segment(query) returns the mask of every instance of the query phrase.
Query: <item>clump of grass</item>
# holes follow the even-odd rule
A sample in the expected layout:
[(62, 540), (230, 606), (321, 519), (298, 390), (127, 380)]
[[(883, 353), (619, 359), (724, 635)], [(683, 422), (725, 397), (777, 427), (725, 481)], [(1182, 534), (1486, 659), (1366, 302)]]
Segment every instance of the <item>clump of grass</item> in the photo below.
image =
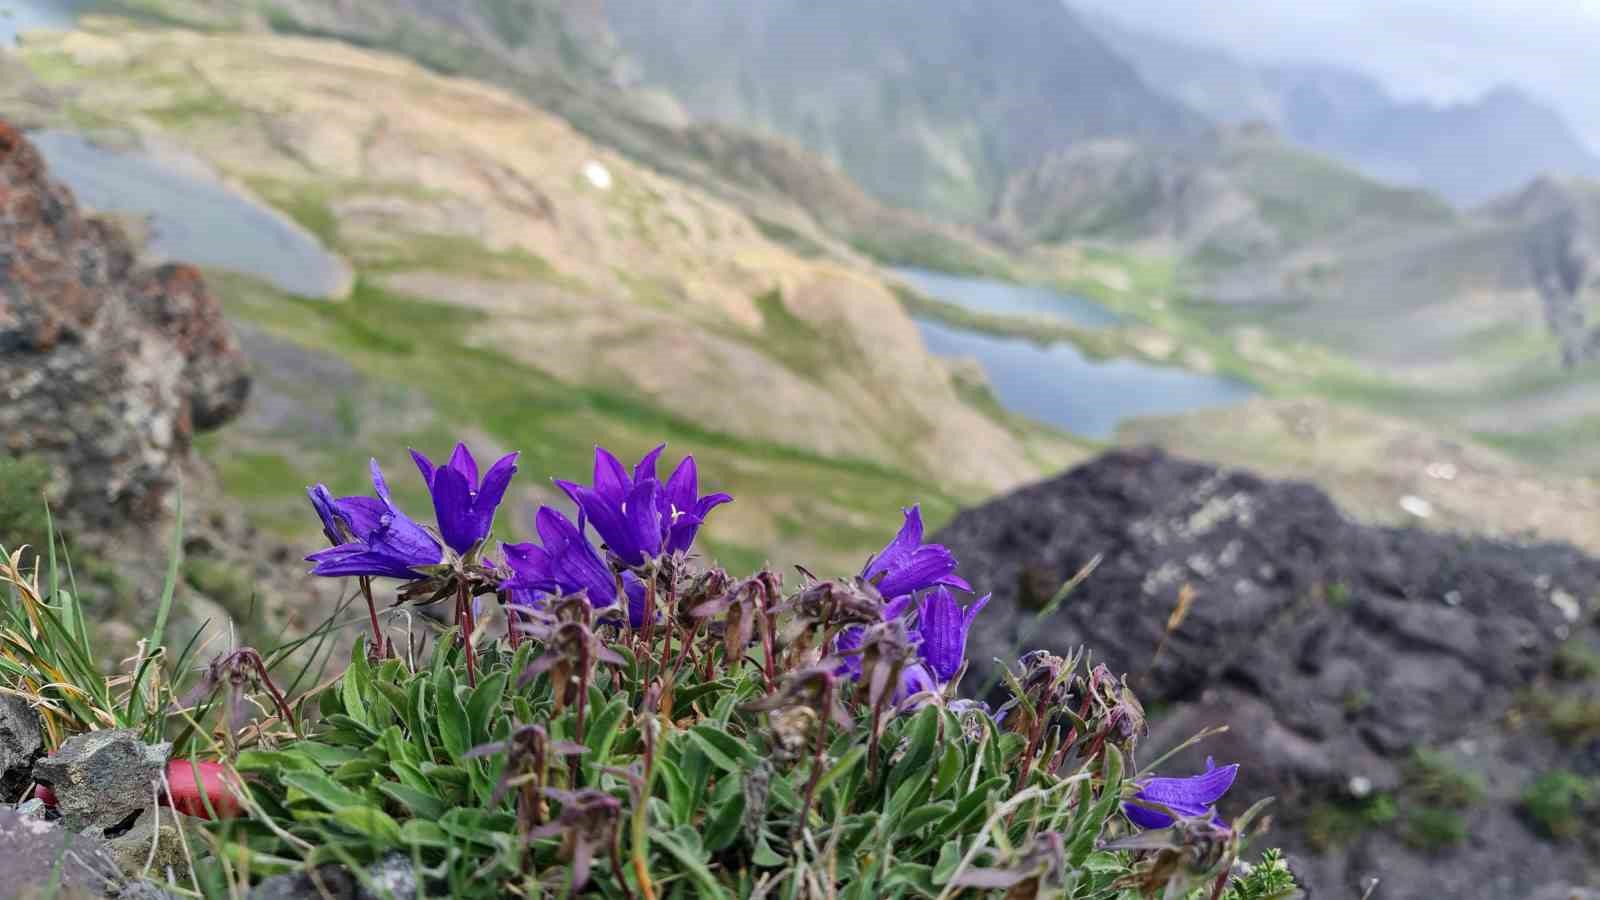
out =
[(1524, 790), (1521, 801), (1521, 808), (1538, 832), (1543, 836), (1554, 839), (1565, 839), (1575, 836), (1586, 823), (1592, 821), (1592, 814), (1585, 812), (1586, 808), (1600, 799), (1600, 789), (1595, 782), (1570, 771), (1558, 770), (1542, 774)]
[(1408, 810), (1402, 832), (1402, 838), (1410, 847), (1429, 852), (1435, 852), (1465, 843), (1468, 833), (1465, 817), (1459, 810), (1439, 807), (1420, 807)]
[(1600, 678), (1600, 652), (1591, 646), (1580, 636), (1576, 636), (1560, 644), (1552, 663), (1552, 672), (1557, 678), (1568, 681), (1580, 681)]
[(1313, 848), (1324, 851), (1344, 845), (1364, 833), (1391, 825), (1400, 817), (1400, 810), (1393, 795), (1381, 792), (1359, 800), (1335, 800), (1320, 804), (1311, 811), (1304, 824), (1305, 835)]
[(43, 499), (52, 474), (48, 463), (38, 457), (27, 456), (21, 457), (0, 456), (0, 546), (17, 547), (43, 543), (48, 529), (48, 519)]
[(1422, 803), (1449, 809), (1462, 809), (1472, 807), (1482, 802), (1485, 792), (1484, 780), (1481, 774), (1462, 769), (1446, 752), (1430, 748), (1417, 748), (1407, 766), (1406, 779), (1409, 793)]

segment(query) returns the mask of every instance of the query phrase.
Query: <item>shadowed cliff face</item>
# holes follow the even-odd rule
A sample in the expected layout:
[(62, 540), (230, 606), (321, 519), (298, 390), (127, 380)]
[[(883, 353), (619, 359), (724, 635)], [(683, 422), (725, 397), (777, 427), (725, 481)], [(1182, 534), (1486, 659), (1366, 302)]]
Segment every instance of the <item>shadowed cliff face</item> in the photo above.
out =
[[(970, 638), (968, 690), (990, 683), (990, 659), (1008, 658), (1015, 643), (1062, 653), (1083, 643), (1115, 671), (1128, 671), (1156, 726), (1138, 756), (1145, 763), (1208, 726), (1231, 728), (1174, 759), (1161, 774), (1200, 772), (1207, 754), (1243, 765), (1225, 817), (1263, 796), (1275, 796), (1272, 844), (1285, 846), (1316, 896), (1357, 896), (1372, 875), (1383, 878), (1375, 897), (1523, 898), (1550, 884), (1594, 884), (1594, 847), (1544, 840), (1527, 821), (1521, 798), (1540, 775), (1557, 770), (1600, 776), (1600, 733), (1581, 711), (1595, 709), (1597, 684), (1566, 672), (1561, 657), (1580, 658), (1600, 646), (1596, 599), (1600, 592), (1600, 562), (1564, 544), (1528, 545), (1355, 524), (1317, 488), (1175, 459), (1157, 451), (1120, 451), (962, 514), (935, 537), (961, 560), (961, 575), (995, 594)], [(1481, 784), (1470, 801), (1440, 796), (1437, 774), (1419, 773), (1419, 753)], [(1057, 587), (1099, 555), (1101, 564), (1047, 621), (1033, 619)], [(1185, 594), (1190, 602), (1169, 635), (1167, 625)], [(1442, 821), (1460, 824), (1459, 835), (1435, 827)]]
[(98, 526), (154, 517), (197, 431), (216, 427), (239, 413), (250, 388), (243, 357), (199, 271), (181, 263), (139, 269), (131, 243), (115, 225), (82, 214), (70, 192), (51, 179), (37, 151), (15, 127), (0, 120), (0, 399), (0, 428), (8, 454), (41, 456), (51, 464), (63, 507), (78, 521)]

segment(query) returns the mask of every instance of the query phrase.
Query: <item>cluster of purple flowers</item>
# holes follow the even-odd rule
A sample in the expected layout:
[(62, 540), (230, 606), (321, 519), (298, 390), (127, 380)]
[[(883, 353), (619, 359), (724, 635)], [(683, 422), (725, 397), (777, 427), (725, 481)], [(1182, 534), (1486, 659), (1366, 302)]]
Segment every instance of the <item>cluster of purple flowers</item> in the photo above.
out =
[[(954, 572), (958, 564), (946, 546), (924, 542), (920, 507), (904, 510), (904, 524), (894, 538), (865, 564), (860, 577), (875, 586), (885, 602), (882, 608), (884, 621), (904, 620), (911, 638), (917, 642), (917, 661), (901, 668), (894, 698), (897, 705), (920, 695), (943, 691), (964, 669), (966, 641), (973, 621), (991, 598), (986, 594), (963, 609), (950, 589), (971, 593), (973, 588)], [(861, 661), (851, 653), (861, 646), (866, 634), (865, 625), (846, 628), (835, 641), (835, 651), (844, 655), (840, 672), (854, 678), (862, 677)]]
[[(374, 496), (334, 497), (322, 483), (307, 490), (331, 546), (308, 556), (314, 575), (394, 578), (417, 584), (469, 571), (489, 574), (490, 588), (502, 591), (514, 608), (541, 609), (554, 596), (582, 595), (597, 609), (625, 601), (631, 628), (644, 626), (647, 578), (655, 577), (654, 567), (688, 552), (709, 512), (733, 498), (723, 492), (700, 495), (695, 460), (686, 455), (663, 484), (656, 469), (665, 444), (652, 449), (630, 470), (610, 451), (596, 447), (591, 485), (555, 480), (575, 506), (576, 521), (551, 506), (542, 506), (534, 516), (539, 543), (502, 544), (503, 566), (485, 554), (497, 510), (517, 470), (518, 453), (502, 456), (480, 477), (476, 460), (464, 444), (457, 444), (447, 463), (439, 466), (414, 449), (412, 455), (434, 504), (436, 528), (417, 523), (396, 506), (376, 459), (370, 464)], [(963, 607), (952, 591), (973, 593), (971, 586), (955, 572), (958, 564), (946, 546), (925, 542), (920, 509), (906, 508), (900, 532), (864, 565), (859, 577), (878, 591), (883, 623), (900, 623), (915, 645), (916, 660), (901, 666), (893, 700), (897, 705), (947, 691), (965, 669), (966, 642), (974, 619), (991, 598), (986, 594)], [(1231, 786), (1239, 766), (1208, 765), (1208, 772), (1189, 778), (1148, 778), (1124, 809), (1131, 822), (1147, 830), (1169, 827), (1179, 819), (1197, 819), (1221, 825), (1213, 806)], [(860, 679), (863, 666), (858, 654), (869, 626), (851, 625), (833, 641), (839, 675)], [(591, 528), (603, 545), (598, 550), (587, 536)]]
[[(410, 451), (434, 503), (436, 530), (415, 522), (396, 506), (376, 459), (370, 464), (375, 496), (334, 497), (323, 484), (307, 490), (332, 547), (308, 556), (314, 575), (380, 577), (418, 581), (471, 561), (503, 573), (498, 585), (515, 605), (539, 608), (550, 595), (584, 594), (595, 607), (609, 607), (622, 595), (629, 599), (630, 617), (637, 626), (644, 590), (639, 575), (656, 559), (688, 552), (709, 511), (733, 498), (723, 492), (700, 496), (694, 457), (686, 455), (663, 484), (656, 475), (657, 462), (666, 445), (655, 447), (630, 471), (607, 449), (596, 447), (592, 486), (556, 480), (576, 506), (576, 522), (553, 507), (541, 506), (534, 519), (540, 543), (502, 544), (504, 570), (484, 553), (498, 507), (517, 469), (515, 453), (500, 458), (479, 478), (477, 462), (465, 444), (458, 444), (445, 465), (436, 465), (422, 453)], [(591, 527), (607, 551), (604, 559), (586, 535)]]

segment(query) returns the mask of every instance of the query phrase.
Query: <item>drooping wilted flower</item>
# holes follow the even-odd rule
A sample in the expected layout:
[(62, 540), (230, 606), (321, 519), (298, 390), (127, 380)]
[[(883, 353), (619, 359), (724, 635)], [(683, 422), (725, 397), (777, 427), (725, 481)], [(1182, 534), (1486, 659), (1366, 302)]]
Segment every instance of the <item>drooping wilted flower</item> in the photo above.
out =
[(1088, 683), (1088, 697), (1092, 705), (1091, 718), (1100, 727), (1095, 742), (1109, 741), (1130, 753), (1147, 730), (1144, 709), (1124, 677), (1118, 678), (1105, 664), (1099, 664), (1091, 671)]
[(903, 510), (904, 523), (897, 535), (877, 554), (870, 558), (862, 572), (862, 577), (874, 582), (882, 595), (887, 598), (894, 598), (938, 585), (945, 585), (971, 592), (971, 587), (965, 580), (954, 574), (957, 562), (947, 548), (938, 544), (925, 544), (922, 538), (924, 529), (919, 505)]
[[(1157, 804), (1186, 819), (1210, 815), (1213, 824), (1223, 827), (1223, 821), (1214, 813), (1214, 806), (1231, 787), (1236, 777), (1239, 766), (1235, 764), (1219, 767), (1208, 757), (1206, 773), (1186, 778), (1154, 777), (1143, 780), (1133, 800)], [(1174, 823), (1174, 816), (1129, 801), (1122, 807), (1129, 820), (1141, 828), (1156, 829), (1166, 828)]]
[(622, 811), (621, 801), (603, 791), (589, 788), (573, 791), (547, 787), (543, 789), (544, 795), (560, 803), (561, 808), (554, 821), (530, 830), (529, 837), (534, 839), (562, 835), (561, 855), (570, 865), (570, 889), (579, 891), (588, 883), (591, 867), (597, 852), (609, 850), (615, 863), (617, 833)]
[(518, 453), (511, 453), (497, 460), (484, 475), (480, 483), (476, 460), (464, 443), (458, 443), (446, 465), (436, 467), (429, 458), (414, 449), (410, 452), (433, 499), (439, 531), (446, 544), (460, 554), (467, 554), (489, 534), (498, 507), (517, 468)]
[(331, 577), (356, 576), (389, 577), (412, 581), (427, 576), (419, 570), (438, 565), (444, 556), (441, 546), (424, 528), (408, 517), (395, 506), (380, 468), (375, 458), (369, 464), (376, 497), (355, 496), (331, 500), (326, 488), (320, 484), (307, 491), (330, 539), (341, 540), (336, 546), (309, 555), (305, 559), (315, 564), (311, 574)]
[(616, 577), (582, 533), (581, 528), (555, 509), (544, 505), (535, 515), (535, 526), (543, 546), (534, 543), (506, 544), (503, 549), (512, 577), (502, 582), (499, 586), (510, 593), (511, 601), (521, 606), (538, 607), (547, 594), (583, 594), (594, 607), (607, 607), (616, 602), (618, 591)]
[(920, 604), (916, 629), (921, 640), (919, 654), (928, 668), (941, 684), (948, 683), (958, 675), (965, 663), (966, 640), (973, 620), (989, 601), (991, 595), (985, 595), (964, 609), (957, 602), (948, 589), (941, 585), (926, 593)]

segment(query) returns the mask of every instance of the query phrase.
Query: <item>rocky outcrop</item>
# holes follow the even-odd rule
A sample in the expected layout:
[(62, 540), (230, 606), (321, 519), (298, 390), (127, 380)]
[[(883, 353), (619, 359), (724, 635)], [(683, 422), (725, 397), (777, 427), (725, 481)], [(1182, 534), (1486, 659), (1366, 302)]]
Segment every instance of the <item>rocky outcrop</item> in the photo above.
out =
[(40, 456), (51, 462), (61, 504), (78, 522), (98, 527), (152, 519), (172, 485), (195, 432), (220, 425), (239, 412), (250, 387), (242, 355), (199, 271), (185, 264), (140, 269), (131, 243), (114, 224), (82, 214), (68, 189), (50, 179), (39, 153), (16, 128), (0, 120), (0, 429), (7, 454)]
[(33, 767), (34, 780), (51, 788), (61, 820), (74, 832), (90, 827), (107, 838), (126, 830), (142, 814), (155, 806), (159, 784), (171, 749), (168, 743), (149, 745), (132, 728), (86, 732), (67, 739), (54, 754), (39, 760)]
[(1492, 212), (1525, 225), (1523, 248), (1529, 274), (1541, 300), (1549, 329), (1560, 342), (1563, 363), (1570, 367), (1600, 357), (1600, 325), (1590, 321), (1592, 289), (1600, 276), (1600, 192), (1591, 183), (1545, 177), (1534, 181), (1520, 193), (1490, 208)]
[[(1156, 726), (1140, 757), (1148, 760), (1209, 725), (1231, 728), (1171, 762), (1172, 775), (1202, 767), (1207, 754), (1244, 764), (1224, 815), (1269, 794), (1280, 826), (1269, 841), (1285, 845), (1315, 896), (1359, 896), (1369, 877), (1382, 878), (1374, 898), (1530, 896), (1551, 884), (1593, 883), (1596, 847), (1543, 839), (1522, 808), (1523, 793), (1545, 772), (1563, 770), (1591, 779), (1600, 776), (1600, 724), (1584, 718), (1600, 707), (1597, 684), (1553, 679), (1558, 652), (1587, 659), (1600, 644), (1595, 618), (1600, 562), (1566, 545), (1525, 545), (1355, 524), (1310, 484), (1270, 481), (1144, 450), (1114, 452), (1058, 477), (961, 514), (937, 537), (960, 558), (962, 575), (996, 593), (970, 643), (968, 688), (991, 683), (986, 662), (1024, 645), (1062, 651), (1084, 644), (1112, 668), (1129, 673)], [(1035, 617), (1059, 585), (1098, 557), (1099, 566), (1047, 621)], [(1469, 798), (1439, 796), (1441, 765), (1480, 786)], [(1432, 761), (1432, 776), (1418, 771), (1419, 752)]]

